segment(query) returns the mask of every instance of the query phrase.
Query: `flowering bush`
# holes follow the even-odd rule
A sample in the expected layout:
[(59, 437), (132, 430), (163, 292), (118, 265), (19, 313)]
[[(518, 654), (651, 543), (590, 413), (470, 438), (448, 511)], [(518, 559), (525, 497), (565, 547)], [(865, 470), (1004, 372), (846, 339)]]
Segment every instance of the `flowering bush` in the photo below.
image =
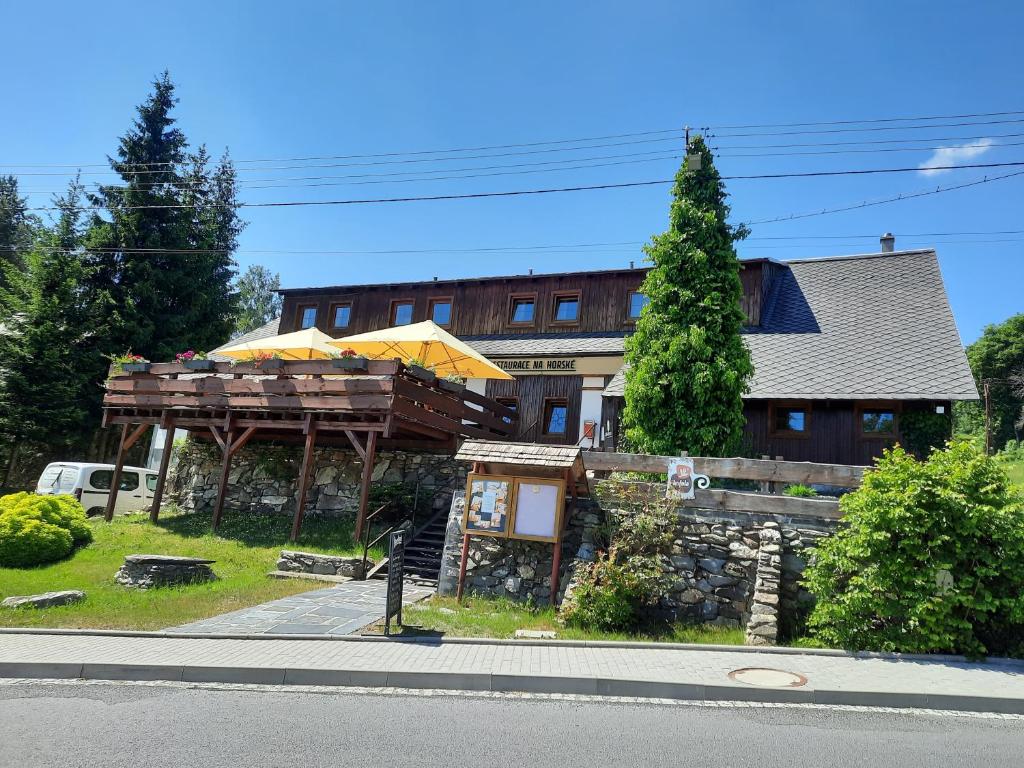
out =
[(86, 543), (92, 540), (92, 534), (87, 522), (84, 508), (74, 497), (66, 495), (52, 496), (41, 496), (23, 492), (0, 497), (0, 566), (25, 567), (57, 560), (69, 555), (76, 543)]

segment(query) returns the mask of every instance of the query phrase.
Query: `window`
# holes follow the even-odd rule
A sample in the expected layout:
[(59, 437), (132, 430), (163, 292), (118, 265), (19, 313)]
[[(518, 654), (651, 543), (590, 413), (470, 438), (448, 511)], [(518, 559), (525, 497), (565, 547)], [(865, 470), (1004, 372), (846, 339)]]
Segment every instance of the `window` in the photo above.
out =
[(435, 298), (430, 300), (429, 304), (430, 308), (429, 314), (432, 321), (439, 326), (444, 327), (450, 326), (452, 317), (452, 298)]
[(315, 326), (317, 315), (317, 309), (316, 305), (304, 305), (298, 307), (298, 324), (301, 331)]
[(631, 292), (629, 295), (629, 319), (634, 320), (639, 318), (644, 307), (648, 305), (650, 301), (648, 297), (639, 292)]
[(868, 435), (892, 435), (895, 431), (895, 414), (892, 410), (876, 409), (864, 409), (861, 414), (861, 421), (862, 433)]
[(578, 321), (579, 317), (580, 295), (579, 291), (570, 293), (559, 293), (555, 294), (554, 299), (552, 322), (557, 323), (574, 323)]
[(351, 312), (352, 308), (351, 303), (335, 304), (332, 309), (332, 328), (342, 329), (349, 326), (351, 318)]
[(413, 315), (414, 303), (410, 300), (401, 300), (397, 301), (393, 301), (391, 305), (391, 326), (398, 326), (411, 324), (413, 320)]
[(536, 294), (531, 295), (526, 295), (512, 296), (510, 300), (510, 308), (509, 322), (513, 325), (530, 325), (534, 324), (535, 312)]
[(565, 436), (568, 431), (568, 402), (563, 399), (547, 399), (544, 404), (543, 423), (543, 434), (551, 436)]
[[(496, 398), (496, 402), (518, 413), (519, 403), (517, 398)], [(512, 419), (508, 417), (502, 417), (502, 420), (507, 423), (512, 423)]]
[(806, 434), (808, 429), (809, 421), (807, 409), (803, 407), (775, 406), (772, 421), (772, 429), (774, 433), (787, 433)]
[[(93, 488), (100, 490), (110, 490), (113, 476), (113, 470), (95, 470), (91, 476), (90, 483)], [(131, 491), (136, 490), (139, 486), (139, 475), (135, 472), (122, 472), (119, 491)]]

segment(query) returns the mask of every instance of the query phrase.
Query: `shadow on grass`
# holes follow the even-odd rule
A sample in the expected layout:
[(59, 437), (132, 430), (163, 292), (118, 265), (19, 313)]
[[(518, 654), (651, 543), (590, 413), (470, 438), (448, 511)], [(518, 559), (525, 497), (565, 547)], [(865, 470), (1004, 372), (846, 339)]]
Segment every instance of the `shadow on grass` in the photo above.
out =
[[(332, 552), (353, 552), (362, 548), (353, 539), (354, 521), (342, 518), (315, 516), (305, 518), (298, 542), (289, 541), (292, 523), (291, 516), (225, 511), (216, 535), (220, 538), (231, 540), (248, 547), (271, 548), (307, 548)], [(183, 537), (195, 538), (212, 536), (211, 517), (208, 513), (179, 512), (162, 515), (157, 525), (167, 531)]]

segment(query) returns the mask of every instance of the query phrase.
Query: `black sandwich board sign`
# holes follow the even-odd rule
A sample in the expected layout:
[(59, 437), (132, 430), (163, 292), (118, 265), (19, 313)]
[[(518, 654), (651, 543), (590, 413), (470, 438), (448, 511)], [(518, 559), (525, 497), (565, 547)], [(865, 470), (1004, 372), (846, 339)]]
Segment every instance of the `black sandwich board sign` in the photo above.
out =
[(387, 592), (384, 635), (390, 635), (390, 626), (392, 617), (397, 617), (397, 626), (402, 627), (403, 580), (406, 529), (402, 528), (391, 532), (389, 539), (389, 551)]

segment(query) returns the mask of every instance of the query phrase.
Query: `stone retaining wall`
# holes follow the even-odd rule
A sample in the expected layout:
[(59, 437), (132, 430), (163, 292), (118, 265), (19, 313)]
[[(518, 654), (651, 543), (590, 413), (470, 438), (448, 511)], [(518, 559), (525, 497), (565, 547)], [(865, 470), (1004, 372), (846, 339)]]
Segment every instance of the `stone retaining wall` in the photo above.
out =
[[(673, 511), (677, 520), (670, 554), (662, 555), (662, 568), (669, 586), (649, 614), (652, 619), (706, 623), (729, 628), (746, 628), (751, 643), (769, 644), (788, 634), (814, 599), (798, 584), (809, 553), (820, 539), (834, 531), (835, 521), (811, 519), (795, 520), (745, 514), (733, 516), (716, 511), (686, 508)], [(550, 572), (554, 545), (483, 537), (471, 537), (465, 592), (483, 594), (543, 605), (550, 604)], [(603, 537), (607, 515), (627, 515), (631, 512), (608, 499), (616, 494), (597, 493), (604, 501), (583, 500), (569, 519), (564, 542), (558, 604), (572, 581), (577, 565), (592, 561)], [(461, 508), (451, 509), (439, 589), (441, 595), (455, 595), (461, 552)]]
[[(249, 512), (293, 514), (298, 494), (297, 482), (303, 451), (299, 446), (249, 443), (234, 456), (229, 477), (225, 508)], [(377, 455), (372, 477), (374, 484), (404, 484), (410, 487), (420, 484), (421, 501), (434, 497), (435, 505), (448, 507), (452, 491), (465, 486), (466, 466), (447, 455), (440, 454), (379, 451)], [(355, 451), (330, 448), (319, 448), (315, 450), (312, 479), (307, 497), (306, 514), (354, 515), (358, 508), (362, 463)], [(211, 511), (216, 497), (221, 468), (221, 453), (214, 445), (190, 440), (179, 453), (178, 460), (168, 482), (168, 499), (184, 509), (204, 512)]]

